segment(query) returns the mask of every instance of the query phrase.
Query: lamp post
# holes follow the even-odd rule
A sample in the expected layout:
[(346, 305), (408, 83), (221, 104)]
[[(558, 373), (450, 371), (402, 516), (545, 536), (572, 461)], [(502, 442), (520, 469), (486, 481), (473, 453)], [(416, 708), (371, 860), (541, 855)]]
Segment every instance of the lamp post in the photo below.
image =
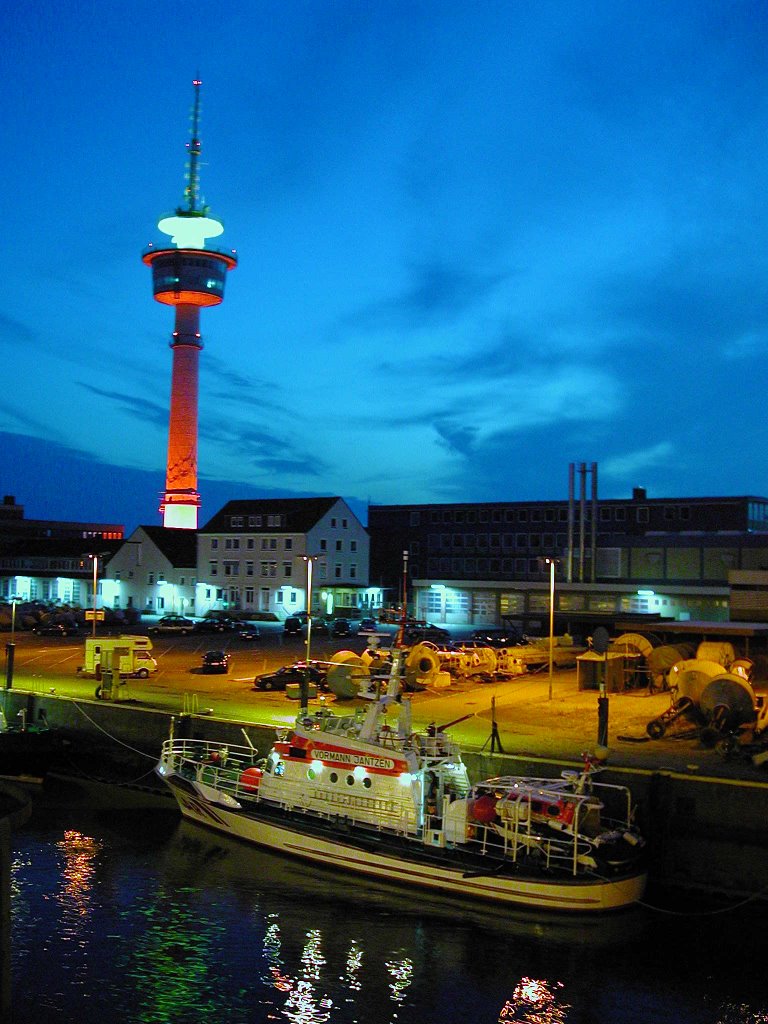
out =
[(548, 699), (551, 700), (553, 696), (553, 673), (554, 629), (554, 608), (555, 586), (555, 568), (557, 560), (553, 558), (546, 558), (545, 563), (549, 565), (550, 573), (549, 618), (549, 676)]
[(98, 562), (98, 555), (95, 554), (91, 556), (93, 560), (93, 594), (92, 613), (93, 617), (92, 628), (92, 634), (95, 639), (96, 635), (96, 621), (97, 599)]
[(399, 648), (405, 645), (405, 634), (407, 623), (407, 595), (408, 573), (408, 564), (409, 554), (408, 550), (403, 550), (402, 555), (403, 563), (402, 586), (402, 597), (401, 620), (400, 627), (396, 636), (395, 646)]
[(312, 591), (313, 563), (319, 556), (306, 555), (301, 557), (307, 563), (307, 595), (306, 599), (307, 623), (307, 629), (305, 645), (305, 668), (300, 690), (300, 712), (308, 709), (309, 691), (310, 663), (312, 618)]

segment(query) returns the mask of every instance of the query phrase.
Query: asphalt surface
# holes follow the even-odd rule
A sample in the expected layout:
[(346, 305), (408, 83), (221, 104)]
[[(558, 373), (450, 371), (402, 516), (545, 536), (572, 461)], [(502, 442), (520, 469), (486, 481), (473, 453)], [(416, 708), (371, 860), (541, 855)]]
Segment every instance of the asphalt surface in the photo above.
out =
[[(493, 751), (533, 758), (573, 762), (598, 747), (598, 692), (578, 689), (576, 669), (555, 670), (551, 680), (546, 669), (493, 683), (457, 682), (411, 695), (414, 726), (441, 725), (463, 749)], [(192, 711), (242, 722), (278, 726), (292, 723), (298, 704), (280, 692), (257, 692), (253, 688), (254, 677), (305, 656), (303, 640), (284, 640), (281, 629), (268, 623), (262, 630), (262, 638), (255, 642), (241, 641), (231, 634), (152, 638), (159, 671), (147, 680), (130, 680), (120, 689), (120, 701), (175, 712)], [(611, 765), (641, 770), (668, 770), (705, 776), (768, 782), (768, 767), (757, 767), (751, 759), (756, 749), (738, 748), (728, 756), (701, 743), (699, 732), (684, 718), (672, 724), (662, 739), (652, 740), (645, 727), (670, 707), (672, 694), (642, 689), (608, 694), (608, 752), (599, 751)], [(13, 685), (15, 689), (94, 701), (97, 681), (76, 673), (83, 660), (83, 638), (51, 639), (16, 633)], [(364, 638), (341, 640), (318, 638), (312, 642), (311, 657), (326, 660), (337, 650), (363, 650)], [(227, 675), (205, 675), (199, 670), (203, 651), (224, 647), (232, 657)], [(365, 701), (340, 701), (331, 694), (310, 701), (310, 708), (326, 707), (345, 711)]]

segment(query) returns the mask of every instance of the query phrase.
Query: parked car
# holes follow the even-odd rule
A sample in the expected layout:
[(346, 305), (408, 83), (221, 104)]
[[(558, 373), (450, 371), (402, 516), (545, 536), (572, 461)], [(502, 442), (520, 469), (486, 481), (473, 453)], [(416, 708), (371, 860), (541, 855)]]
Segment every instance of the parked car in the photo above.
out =
[(218, 618), (210, 617), (198, 621), (194, 623), (193, 631), (196, 633), (221, 633), (234, 630), (238, 625), (237, 621), (226, 618)]
[(228, 672), (231, 658), (229, 654), (221, 650), (212, 650), (204, 653), (202, 657), (201, 667), (201, 671), (206, 674), (211, 674), (218, 673), (223, 674)]
[(237, 634), (240, 639), (250, 641), (254, 641), (261, 638), (261, 630), (255, 624), (248, 622), (241, 622), (237, 630)]
[(477, 630), (472, 633), (472, 640), (477, 641), (487, 646), (498, 647), (502, 647), (515, 646), (521, 643), (522, 637), (513, 630), (497, 629)]
[(283, 630), (285, 635), (297, 635), (301, 634), (303, 628), (303, 624), (301, 620), (298, 616), (290, 616), (284, 620)]
[(331, 636), (336, 637), (345, 637), (352, 636), (354, 632), (348, 619), (342, 618), (334, 620), (331, 626)]
[[(261, 691), (272, 691), (285, 690), (288, 684), (301, 683), (305, 677), (306, 671), (304, 663), (298, 663), (288, 666), (284, 666), (274, 672), (263, 674), (255, 677), (253, 689)], [(321, 688), (326, 688), (325, 671), (310, 664), (309, 671), (309, 682), (314, 684)]]
[(61, 623), (46, 623), (35, 626), (32, 631), (37, 635), (44, 636), (62, 637), (75, 636), (79, 634), (80, 630), (76, 625)]
[(358, 630), (358, 633), (363, 633), (378, 632), (378, 622), (372, 617), (362, 617)]
[(190, 635), (194, 630), (195, 625), (194, 621), (183, 616), (179, 615), (169, 615), (161, 618), (154, 625), (150, 626), (148, 632), (154, 635), (166, 634), (171, 635), (175, 634), (186, 635)]
[(407, 626), (404, 632), (404, 640), (415, 643), (423, 640), (438, 641), (449, 641), (451, 638), (449, 631), (430, 623), (425, 623), (422, 625)]

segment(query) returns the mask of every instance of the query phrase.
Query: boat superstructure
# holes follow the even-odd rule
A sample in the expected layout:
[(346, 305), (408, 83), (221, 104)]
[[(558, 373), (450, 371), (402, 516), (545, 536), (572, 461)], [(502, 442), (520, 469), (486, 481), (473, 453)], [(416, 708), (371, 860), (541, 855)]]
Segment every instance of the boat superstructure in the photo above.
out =
[(303, 708), (293, 729), (280, 729), (267, 758), (260, 758), (252, 746), (230, 746), (172, 736), (164, 745), (157, 771), (174, 793), (185, 817), (244, 840), (327, 865), (406, 884), (483, 899), (575, 911), (614, 909), (637, 900), (643, 892), (642, 841), (633, 825), (630, 795), (626, 788), (600, 783), (591, 763), (556, 780), (508, 776), (471, 784), (459, 749), (439, 727), (419, 732), (412, 729), (410, 701), (399, 696), (400, 655), (395, 658), (386, 695), (366, 708), (340, 717), (324, 709), (312, 715)]

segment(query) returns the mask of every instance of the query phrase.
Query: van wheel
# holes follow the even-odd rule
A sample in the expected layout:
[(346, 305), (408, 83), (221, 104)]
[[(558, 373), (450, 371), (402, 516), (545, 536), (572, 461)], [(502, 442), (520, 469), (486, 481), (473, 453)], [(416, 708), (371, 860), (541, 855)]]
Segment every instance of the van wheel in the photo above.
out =
[(149, 673), (146, 668), (141, 668), (136, 674), (138, 678), (143, 679), (148, 678)]
[(97, 699), (101, 699), (102, 689), (101, 685), (98, 685), (95, 691), (95, 698)]

